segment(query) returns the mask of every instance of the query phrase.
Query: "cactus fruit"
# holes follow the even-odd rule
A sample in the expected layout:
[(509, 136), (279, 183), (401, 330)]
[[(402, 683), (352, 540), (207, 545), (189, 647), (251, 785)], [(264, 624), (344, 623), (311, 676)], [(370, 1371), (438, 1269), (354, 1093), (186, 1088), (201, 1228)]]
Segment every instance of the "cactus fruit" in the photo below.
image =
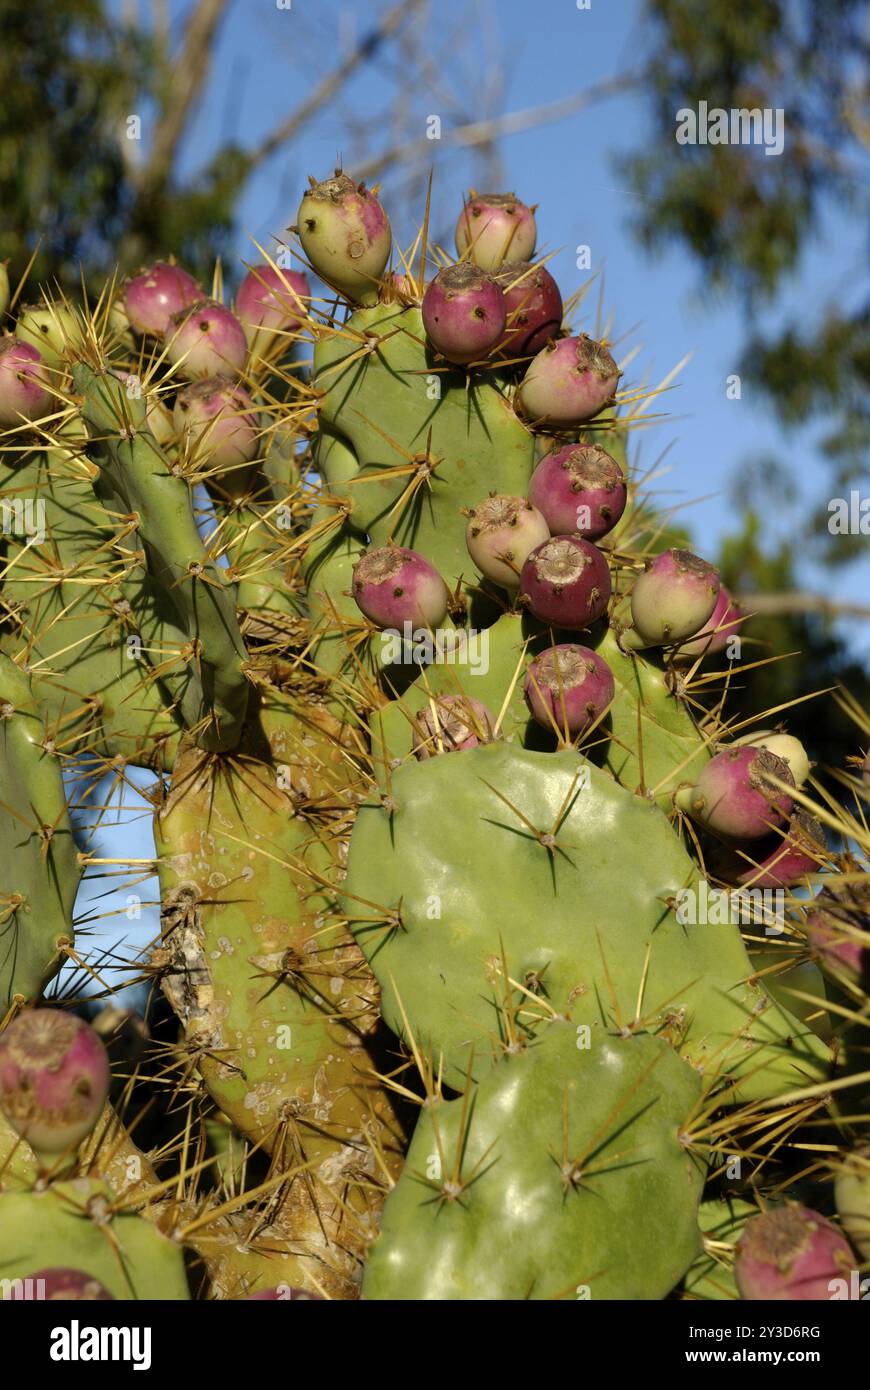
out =
[(506, 325), (506, 309), (504, 293), (493, 278), (473, 264), (466, 262), (442, 269), (428, 287), (422, 301), (423, 324), (429, 341), (438, 353), (454, 364), (463, 365), (485, 360), (503, 338)]
[(619, 368), (604, 344), (595, 341), (584, 334), (577, 338), (564, 338), (548, 344), (534, 357), (518, 389), (518, 403), (525, 417), (533, 424), (569, 428), (591, 420), (612, 404), (621, 374)]
[(847, 1280), (856, 1261), (847, 1241), (835, 1227), (816, 1212), (799, 1205), (790, 1205), (769, 1210), (751, 1219), (747, 1224), (737, 1244), (735, 1275), (741, 1297), (746, 1300), (783, 1301), (817, 1301), (831, 1298), (836, 1281)]
[(313, 180), (300, 205), (297, 216), (298, 233), (304, 251), (316, 273), (330, 286), (356, 303), (364, 303), (377, 295), (378, 283), (389, 258), (392, 241), (390, 222), (375, 194), (337, 170), (333, 177), (319, 183)]
[(353, 572), (353, 595), (362, 613), (379, 628), (403, 628), (406, 623), (436, 629), (446, 616), (449, 602), (448, 590), (440, 575), (424, 557), (412, 550), (397, 546), (387, 546), (366, 552), (355, 565)]
[(109, 1088), (109, 1066), (105, 1047), (94, 1030), (74, 1016), (54, 1009), (36, 1009), (19, 1014), (0, 1037), (0, 1104), (11, 1124), (40, 1156), (53, 1156), (74, 1148), (93, 1128), (102, 1110)]
[(519, 261), (508, 261), (492, 276), (503, 290), (506, 314), (506, 330), (499, 350), (503, 356), (513, 358), (534, 356), (546, 346), (561, 330), (563, 307), (561, 294), (555, 280), (545, 266)]
[[(5, 1279), (43, 1281), (53, 1296), (255, 1300), (800, 1297), (799, 1285), (845, 1259), (843, 1236), (794, 1199), (827, 1209), (831, 1169), (843, 1228), (863, 1254), (865, 1210), (861, 1102), (840, 1110), (843, 1087), (861, 1084), (866, 1009), (867, 825), (851, 811), (840, 815), (808, 748), (710, 684), (732, 674), (738, 613), (714, 568), (684, 550), (659, 553), (664, 520), (634, 489), (635, 392), (617, 393), (621, 372), (604, 342), (566, 333), (559, 289), (535, 256), (534, 211), (506, 194), (469, 200), (459, 227), (460, 261), (428, 242), (428, 224), (390, 272), (390, 223), (375, 194), (343, 174), (311, 182), (290, 253), (305, 260), (332, 292), (313, 298), (304, 275), (267, 263), (253, 266), (235, 298), (235, 313), (168, 260), (90, 305), (44, 297), (0, 345), (0, 497), (16, 524), (4, 528), (0, 623), (0, 1264)], [(123, 863), (103, 835), (121, 799), (153, 811), (153, 839)], [(67, 1030), (55, 1070), (19, 1058), (28, 1029)], [(721, 1195), (723, 1144), (753, 1166), (740, 1198)], [(83, 985), (109, 998), (119, 977), (131, 995), (115, 1000), (90, 1031)], [(823, 1159), (790, 1138), (824, 1106)], [(757, 1221), (777, 1221), (785, 1266), (769, 1271)], [(155, 910), (149, 946), (127, 944), (127, 923)], [(731, 664), (724, 673), (700, 663), (722, 650)]]
[(159, 261), (126, 280), (124, 288), (124, 306), (129, 323), (136, 333), (161, 339), (168, 332), (172, 318), (202, 299), (202, 291), (195, 278), (178, 265)]
[(457, 221), (455, 232), (456, 249), (460, 257), (467, 257), (476, 265), (489, 272), (500, 270), (506, 260), (528, 262), (534, 252), (537, 232), (533, 209), (518, 200), (514, 194), (477, 194), (472, 192)]
[(164, 345), (167, 356), (183, 377), (191, 380), (218, 375), (233, 377), (243, 369), (247, 358), (248, 348), (244, 330), (236, 317), (218, 301), (203, 299), (173, 315), (164, 335)]
[(654, 558), (636, 580), (631, 595), (631, 613), (634, 631), (645, 646), (667, 645), (680, 642), (698, 633), (711, 618), (719, 596), (720, 586), (718, 572), (705, 561), (687, 551), (674, 549), (663, 552)]
[(8, 337), (0, 341), (0, 424), (11, 425), (38, 418), (48, 414), (51, 404), (51, 396), (48, 388), (49, 374), (39, 349), (20, 338)]
[(80, 1270), (65, 1268), (49, 1268), (36, 1271), (31, 1277), (33, 1287), (38, 1291), (38, 1296), (48, 1301), (112, 1301), (114, 1297), (98, 1280)]
[(524, 695), (534, 718), (545, 728), (558, 731), (565, 739), (575, 739), (604, 714), (612, 701), (615, 691), (613, 675), (606, 663), (597, 653), (577, 644), (562, 644), (546, 650), (531, 662), (524, 681)]
[(267, 264), (253, 266), (241, 284), (236, 300), (236, 311), (251, 344), (258, 338), (258, 330), (263, 330), (263, 336), (274, 330), (291, 331), (300, 327), (305, 319), (311, 295), (308, 279), (303, 273)]
[(606, 610), (611, 591), (610, 571), (603, 555), (594, 545), (573, 534), (549, 539), (531, 551), (522, 568), (519, 587), (531, 613), (542, 622), (569, 629), (586, 629), (601, 617)]
[(622, 517), (627, 499), (624, 473), (619, 464), (598, 444), (567, 445), (549, 453), (538, 463), (530, 482), (529, 498), (543, 515), (553, 536), (575, 532), (587, 540), (597, 541), (610, 532)]
[(718, 833), (742, 840), (758, 839), (789, 818), (793, 804), (788, 792), (776, 784), (784, 783), (787, 788), (795, 785), (791, 770), (785, 760), (770, 752), (745, 746), (725, 749), (710, 760), (700, 772), (696, 785), (685, 797), (690, 814)]
[(197, 468), (207, 466), (221, 475), (215, 480), (235, 494), (241, 493), (251, 470), (243, 467), (251, 463), (258, 451), (259, 424), (251, 396), (243, 386), (234, 384), (219, 376), (198, 380), (177, 393), (173, 420), (179, 441), (190, 462)]
[(482, 575), (496, 584), (511, 590), (518, 590), (522, 568), (530, 552), (549, 538), (547, 522), (537, 508), (523, 498), (492, 495), (469, 510), (466, 537), (469, 554)]

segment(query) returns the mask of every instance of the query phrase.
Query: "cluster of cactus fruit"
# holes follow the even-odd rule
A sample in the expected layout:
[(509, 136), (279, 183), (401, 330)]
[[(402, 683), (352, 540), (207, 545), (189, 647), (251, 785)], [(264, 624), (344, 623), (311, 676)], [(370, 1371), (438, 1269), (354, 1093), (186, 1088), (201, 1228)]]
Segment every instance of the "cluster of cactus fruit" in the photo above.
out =
[[(325, 288), (269, 257), (249, 269), (231, 309), (172, 261), (156, 264), (77, 307), (56, 293), (20, 310), (4, 291), (0, 376), (4, 525), (0, 632), (0, 1280), (49, 1298), (513, 1299), (829, 1298), (870, 1260), (870, 1151), (864, 1122), (870, 943), (868, 764), (839, 772), (838, 803), (793, 736), (730, 716), (725, 698), (747, 619), (703, 558), (657, 544), (663, 528), (629, 463), (631, 435), (652, 392), (628, 388), (607, 343), (565, 327), (561, 292), (537, 251), (536, 211), (511, 194), (470, 196), (458, 214), (455, 261), (422, 230), (408, 253), (394, 255), (390, 223), (375, 193), (339, 173), (305, 192), (289, 248)], [(109, 1008), (89, 1024), (74, 991), (51, 990), (64, 961), (100, 974), (74, 930), (77, 886), (98, 861), (75, 837), (67, 791), (150, 768), (162, 933), (137, 968), (151, 1001), (145, 1023)], [(856, 708), (856, 746), (870, 725)]]

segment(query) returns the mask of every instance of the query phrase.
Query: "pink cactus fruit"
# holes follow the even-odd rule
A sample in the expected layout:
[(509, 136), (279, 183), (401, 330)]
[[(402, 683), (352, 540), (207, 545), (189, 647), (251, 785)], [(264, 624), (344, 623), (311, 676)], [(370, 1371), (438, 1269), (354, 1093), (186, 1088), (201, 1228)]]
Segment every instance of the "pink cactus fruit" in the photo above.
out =
[(427, 337), (433, 348), (453, 364), (462, 365), (485, 360), (503, 337), (506, 323), (505, 299), (502, 290), (488, 274), (471, 263), (463, 262), (441, 270), (427, 288), (422, 301), (423, 322)]
[(714, 832), (736, 839), (758, 839), (769, 833), (791, 816), (792, 797), (777, 786), (778, 782), (794, 788), (794, 779), (787, 762), (765, 749), (735, 746), (719, 752), (703, 766), (694, 788), (686, 798), (678, 798), (692, 816)]
[(537, 233), (534, 210), (523, 203), (512, 193), (479, 195), (472, 192), (457, 221), (455, 232), (455, 242), (458, 254), (487, 271), (497, 271), (507, 260), (528, 262), (534, 253)]
[(252, 470), (248, 466), (259, 451), (259, 422), (251, 395), (245, 388), (222, 377), (209, 377), (191, 384), (178, 393), (174, 411), (174, 420), (180, 443), (197, 467), (206, 467), (220, 474), (214, 480), (235, 495), (243, 492)]
[(46, 385), (47, 375), (42, 355), (36, 347), (16, 337), (9, 336), (0, 340), (0, 425), (19, 425), (25, 420), (32, 420), (48, 415), (52, 406), (52, 396)]
[(531, 714), (542, 727), (573, 740), (581, 735), (602, 716), (614, 697), (614, 679), (609, 666), (595, 651), (578, 644), (560, 644), (547, 649), (532, 661), (524, 680), (524, 695)]
[(625, 476), (621, 466), (598, 444), (579, 443), (552, 450), (541, 459), (532, 475), (529, 488), (529, 499), (543, 515), (553, 535), (576, 533), (588, 540), (597, 541), (613, 529), (623, 514), (627, 499)]
[(818, 1213), (798, 1204), (767, 1210), (748, 1221), (737, 1243), (734, 1272), (741, 1298), (750, 1301), (828, 1301), (839, 1285), (834, 1281), (847, 1280), (857, 1263), (848, 1242), (838, 1229)]
[(835, 885), (823, 888), (817, 895), (807, 918), (806, 928), (809, 944), (818, 961), (835, 974), (842, 972), (854, 979), (861, 980), (866, 976), (870, 965), (870, 886), (864, 878), (838, 880)]
[(78, 1269), (63, 1267), (54, 1267), (40, 1270), (28, 1278), (36, 1297), (48, 1301), (114, 1301), (114, 1295), (108, 1291), (102, 1283), (92, 1275)]
[(378, 283), (386, 267), (392, 243), (390, 222), (375, 193), (358, 184), (340, 170), (334, 177), (319, 183), (313, 180), (300, 205), (297, 216), (297, 230), (306, 255), (316, 273), (328, 284), (354, 302), (377, 297)]
[(580, 629), (590, 627), (606, 610), (611, 591), (610, 572), (604, 556), (594, 545), (576, 536), (558, 536), (536, 547), (529, 555), (522, 569), (520, 589), (534, 617), (557, 628)]
[(242, 282), (236, 300), (236, 312), (250, 343), (276, 331), (292, 332), (298, 330), (307, 317), (310, 294), (309, 281), (304, 273), (264, 263), (252, 267)]
[(743, 611), (733, 601), (727, 589), (720, 581), (719, 594), (712, 613), (703, 630), (696, 636), (680, 645), (677, 655), (680, 659), (693, 659), (717, 654), (726, 647), (730, 638), (737, 634), (744, 619)]
[(94, 1127), (108, 1094), (110, 1075), (106, 1048), (92, 1028), (72, 1014), (56, 1009), (28, 1009), (16, 1016), (0, 1037), (0, 1106), (13, 1128), (40, 1154), (56, 1155), (74, 1148)]
[(124, 305), (130, 326), (139, 334), (160, 338), (168, 331), (172, 317), (202, 299), (202, 290), (197, 281), (179, 265), (159, 261), (128, 279), (124, 287)]
[(446, 585), (438, 572), (425, 557), (410, 549), (394, 545), (390, 545), (365, 552), (353, 569), (353, 595), (363, 614), (380, 629), (390, 628), (403, 631), (405, 622), (435, 630), (443, 621), (448, 611), (449, 595)]
[(414, 722), (412, 746), (415, 757), (420, 760), (446, 753), (469, 749), (491, 741), (495, 728), (495, 717), (485, 704), (469, 696), (444, 694), (432, 697), (416, 717)]
[(563, 310), (563, 301), (558, 285), (546, 267), (532, 265), (525, 262), (511, 261), (506, 263), (492, 276), (503, 290), (506, 312), (506, 327), (504, 336), (498, 350), (500, 356), (511, 358), (534, 356), (560, 333)]
[(577, 426), (592, 419), (613, 402), (621, 373), (614, 359), (603, 343), (597, 342), (584, 334), (549, 342), (533, 359), (518, 389), (517, 402), (524, 416), (533, 423), (565, 428)]
[(201, 300), (172, 317), (164, 338), (165, 351), (170, 362), (174, 364), (182, 376), (190, 380), (218, 375), (235, 378), (244, 368), (248, 352), (247, 340), (242, 326), (233, 313), (217, 301)]

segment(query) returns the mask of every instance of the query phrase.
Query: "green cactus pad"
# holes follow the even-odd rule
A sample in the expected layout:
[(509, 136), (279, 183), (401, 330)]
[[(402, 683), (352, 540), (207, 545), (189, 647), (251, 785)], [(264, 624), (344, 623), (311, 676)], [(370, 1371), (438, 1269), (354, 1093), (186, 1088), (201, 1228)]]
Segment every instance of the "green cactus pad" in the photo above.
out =
[(680, 1140), (680, 1131), (700, 1097), (701, 1081), (664, 1042), (651, 1036), (597, 1037), (588, 1050), (579, 1046), (574, 1026), (553, 1021), (533, 1045), (498, 1062), (476, 1089), (469, 1105), (465, 1098), (432, 1103), (421, 1113), (402, 1177), (384, 1207), (381, 1232), (367, 1263), (362, 1295), (366, 1300), (661, 1299), (674, 1287), (698, 1250), (697, 1206), (703, 1179), (702, 1168)]
[(479, 1070), (502, 1049), (507, 1015), (515, 1011), (518, 1027), (531, 1030), (549, 1008), (599, 1032), (639, 1025), (664, 1033), (690, 1062), (712, 1078), (741, 1076), (740, 1096), (766, 1096), (821, 1075), (827, 1049), (758, 986), (746, 982), (752, 971), (737, 925), (680, 923), (673, 906), (681, 889), (699, 894), (701, 878), (663, 814), (647, 800), (632, 795), (572, 751), (544, 754), (496, 743), (397, 768), (388, 799), (362, 805), (352, 836), (343, 900), (346, 912), (382, 986), (384, 1015), (395, 1031), (403, 1031), (402, 1008), (418, 1041), (443, 1054), (452, 1081), (466, 1072), (473, 1045)]
[(23, 1280), (46, 1268), (75, 1268), (97, 1279), (117, 1300), (187, 1300), (189, 1296), (182, 1247), (161, 1234), (154, 1224), (136, 1215), (113, 1211), (113, 1195), (104, 1184), (84, 1178), (53, 1183), (42, 1191), (3, 1193), (0, 1197), (0, 1280)]
[(14, 996), (35, 997), (63, 960), (61, 943), (73, 941), (72, 914), (81, 871), (68, 813), (59, 755), (53, 751), (26, 677), (10, 659), (0, 653), (0, 1014), (5, 1012)]

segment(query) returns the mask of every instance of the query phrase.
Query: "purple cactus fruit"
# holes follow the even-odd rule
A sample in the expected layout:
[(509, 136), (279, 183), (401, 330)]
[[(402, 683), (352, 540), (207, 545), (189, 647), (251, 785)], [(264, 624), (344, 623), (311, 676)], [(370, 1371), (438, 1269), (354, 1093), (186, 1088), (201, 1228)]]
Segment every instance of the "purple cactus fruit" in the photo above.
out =
[(449, 361), (459, 365), (485, 360), (503, 337), (506, 323), (506, 310), (503, 292), (490, 275), (468, 261), (442, 269), (426, 289), (422, 303), (422, 314), (425, 331), (431, 345)]
[(414, 756), (420, 760), (446, 753), (473, 748), (492, 739), (495, 727), (495, 717), (485, 704), (469, 696), (445, 694), (432, 697), (415, 718), (412, 744)]
[(578, 644), (561, 644), (552, 647), (536, 657), (530, 665), (524, 681), (524, 695), (532, 716), (545, 729), (559, 732), (570, 740), (582, 735), (603, 713), (614, 697), (614, 679), (609, 666), (595, 651)]
[(421, 303), (421, 298), (413, 277), (407, 274), (395, 271), (389, 271), (383, 278), (381, 285), (380, 298), (383, 303), (399, 303), (406, 306)]
[(774, 889), (790, 887), (800, 882), (806, 875), (817, 873), (826, 859), (826, 845), (824, 833), (818, 820), (801, 808), (794, 808), (787, 829), (753, 849), (754, 866), (741, 859), (734, 881), (744, 886), (762, 889)]
[(174, 410), (174, 423), (180, 442), (197, 466), (206, 466), (221, 472), (220, 483), (235, 494), (243, 490), (251, 470), (245, 467), (256, 456), (258, 448), (258, 419), (250, 393), (241, 385), (235, 385), (221, 377), (209, 377), (191, 384), (178, 393)]
[(0, 425), (20, 424), (22, 419), (33, 420), (49, 413), (53, 399), (43, 383), (47, 380), (42, 355), (36, 347), (15, 337), (7, 337), (0, 340)]
[(165, 348), (169, 360), (176, 365), (180, 374), (188, 379), (221, 375), (233, 378), (241, 372), (246, 362), (248, 349), (243, 327), (233, 313), (217, 301), (201, 300), (173, 317), (165, 336)]
[(736, 634), (744, 619), (742, 611), (733, 601), (727, 589), (720, 581), (719, 593), (713, 611), (702, 632), (680, 646), (676, 655), (680, 659), (690, 659), (715, 654), (724, 649), (730, 638)]
[(734, 1274), (741, 1298), (750, 1301), (826, 1301), (832, 1297), (832, 1281), (848, 1280), (856, 1261), (848, 1242), (839, 1230), (818, 1213), (798, 1204), (768, 1210), (748, 1221), (737, 1243), (734, 1266)]
[(108, 1094), (110, 1074), (106, 1049), (95, 1031), (73, 1014), (54, 1009), (28, 1009), (18, 1015), (0, 1036), (0, 1106), (13, 1128), (38, 1154), (56, 1155), (74, 1148), (94, 1127)]
[(534, 266), (524, 262), (510, 261), (492, 276), (503, 290), (507, 318), (505, 335), (499, 347), (499, 355), (512, 358), (534, 356), (544, 348), (560, 331), (563, 311), (563, 300), (556, 281), (544, 266)]
[(128, 279), (124, 287), (124, 305), (130, 326), (140, 334), (160, 338), (168, 331), (172, 317), (202, 299), (202, 289), (195, 279), (180, 266), (159, 261)]
[(625, 477), (622, 468), (605, 450), (596, 444), (580, 443), (551, 451), (541, 459), (532, 475), (529, 488), (529, 499), (544, 516), (553, 535), (577, 533), (586, 539), (598, 540), (609, 532), (619, 521), (625, 509), (627, 497)]
[(765, 749), (735, 746), (721, 751), (705, 764), (688, 799), (690, 813), (716, 833), (738, 839), (757, 839), (769, 833), (790, 816), (792, 809), (792, 798), (774, 784), (772, 777), (792, 788), (795, 781), (786, 761)]
[(246, 1295), (243, 1301), (326, 1301), (323, 1296), (301, 1288), (282, 1285), (277, 1287), (265, 1289), (252, 1294)]
[(27, 1278), (36, 1297), (48, 1301), (114, 1301), (114, 1297), (99, 1280), (86, 1272), (73, 1268), (53, 1267), (40, 1270)]
[(510, 590), (516, 590), (519, 586), (522, 567), (531, 551), (550, 537), (549, 529), (543, 516), (531, 503), (520, 497), (501, 495), (491, 495), (468, 512), (466, 542), (470, 556), (481, 573), (489, 580)]
[(447, 587), (437, 570), (423, 556), (412, 550), (394, 545), (389, 545), (366, 552), (353, 569), (353, 595), (363, 614), (379, 628), (394, 628), (403, 632), (406, 622), (429, 629), (436, 629), (443, 621), (448, 611), (449, 597)]
[(338, 170), (334, 177), (319, 183), (314, 182), (302, 199), (297, 216), (297, 229), (304, 251), (316, 273), (329, 285), (353, 301), (376, 298), (378, 285), (389, 258), (392, 241), (390, 222), (376, 195)]
[(652, 646), (678, 643), (696, 633), (709, 621), (721, 588), (718, 573), (713, 566), (688, 551), (671, 549), (656, 556), (636, 579), (631, 596), (631, 614), (635, 632), (644, 645)]
[(817, 894), (806, 922), (807, 938), (814, 954), (822, 965), (860, 980), (865, 977), (870, 967), (870, 884), (859, 879), (852, 882), (838, 882), (835, 887), (826, 887)]
[(604, 556), (593, 544), (575, 536), (559, 536), (546, 541), (531, 552), (522, 569), (520, 588), (534, 617), (555, 627), (579, 629), (588, 627), (605, 613), (611, 592), (610, 572)]
[(799, 739), (792, 735), (776, 730), (761, 730), (741, 737), (735, 740), (735, 744), (764, 748), (785, 760), (793, 775), (796, 787), (801, 788), (809, 776), (811, 767), (805, 747)]
[(527, 420), (559, 427), (573, 427), (591, 419), (612, 403), (621, 373), (615, 361), (605, 346), (584, 335), (552, 341), (533, 358), (519, 387), (517, 401)]
[(303, 272), (284, 269), (268, 264), (252, 267), (241, 284), (236, 301), (236, 310), (249, 342), (253, 342), (262, 328), (267, 334), (275, 330), (296, 331), (307, 317), (310, 292), (308, 279)]
[(506, 260), (527, 262), (534, 253), (537, 232), (533, 209), (524, 204), (512, 193), (478, 195), (472, 192), (459, 217), (455, 231), (455, 241), (458, 254), (487, 271), (499, 270)]

